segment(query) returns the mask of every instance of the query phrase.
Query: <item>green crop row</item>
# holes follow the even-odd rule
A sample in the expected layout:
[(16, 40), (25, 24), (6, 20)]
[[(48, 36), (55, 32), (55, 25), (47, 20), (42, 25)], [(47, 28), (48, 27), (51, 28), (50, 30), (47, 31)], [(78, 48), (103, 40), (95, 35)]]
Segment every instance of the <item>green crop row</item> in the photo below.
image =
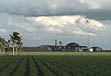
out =
[(111, 65), (107, 65), (111, 63), (110, 59), (111, 59), (110, 57), (105, 57), (107, 56), (103, 57), (100, 57), (102, 56), (98, 57), (92, 56), (86, 57), (82, 56), (84, 57), (80, 56), (40, 56), (45, 59), (46, 59), (46, 60), (51, 62), (52, 64), (56, 64), (57, 66), (67, 70), (64, 71), (67, 71), (72, 70), (75, 75), (79, 76), (83, 75), (88, 76), (101, 76), (110, 75), (110, 73)]
[[(91, 53), (82, 53), (78, 54), (76, 51), (74, 56), (74, 52), (68, 52), (68, 54), (67, 55), (64, 51), (62, 55), (61, 51), (59, 55), (56, 55), (60, 52), (55, 53), (57, 52), (49, 53), (51, 52), (38, 52), (38, 54), (36, 55), (31, 55), (33, 54), (27, 55), (14, 56), (8, 55), (1, 55), (0, 58), (0, 76), (11, 76), (10, 73), (13, 73), (13, 76), (26, 76), (24, 75), (31, 76), (109, 76), (111, 75), (110, 71), (111, 67), (111, 55), (107, 53), (108, 55), (101, 53), (92, 53), (92, 56)], [(72, 55), (69, 55), (70, 54)], [(97, 55), (94, 55), (95, 54)], [(103, 55), (100, 55), (101, 54)]]
[[(47, 56), (52, 55), (55, 56), (53, 55), (57, 56), (55, 55), (62, 56), (111, 56), (111, 52), (20, 52), (20, 55), (43, 55), (41, 56), (45, 55), (49, 55)], [(7, 52), (5, 53), (0, 53), (0, 55), (12, 55), (12, 52)], [(17, 55), (17, 54), (16, 53), (16, 55)]]

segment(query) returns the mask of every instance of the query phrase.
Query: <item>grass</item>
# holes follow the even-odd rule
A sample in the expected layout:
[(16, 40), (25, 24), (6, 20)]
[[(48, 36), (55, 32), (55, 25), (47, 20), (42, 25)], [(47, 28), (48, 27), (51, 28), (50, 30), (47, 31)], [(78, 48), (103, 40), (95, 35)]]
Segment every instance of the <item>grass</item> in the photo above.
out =
[(11, 61), (15, 60), (17, 61), (13, 62), (10, 66), (9, 64), (8, 67), (4, 68), (3, 71), (0, 72), (0, 76), (9, 76), (9, 74), (17, 65), (20, 60), (24, 57), (25, 57), (23, 61), (20, 65), (16, 71), (14, 71), (14, 76), (22, 76), (26, 75), (24, 74), (26, 70), (26, 60), (28, 56), (29, 58), (29, 72), (30, 72), (28, 76), (110, 76), (111, 62), (111, 53), (109, 52), (22, 52), (21, 51), (20, 56), (14, 55), (16, 56), (12, 56), (12, 53), (6, 54), (8, 53), (1, 53), (0, 56), (0, 69), (5, 66), (5, 65), (10, 63)]

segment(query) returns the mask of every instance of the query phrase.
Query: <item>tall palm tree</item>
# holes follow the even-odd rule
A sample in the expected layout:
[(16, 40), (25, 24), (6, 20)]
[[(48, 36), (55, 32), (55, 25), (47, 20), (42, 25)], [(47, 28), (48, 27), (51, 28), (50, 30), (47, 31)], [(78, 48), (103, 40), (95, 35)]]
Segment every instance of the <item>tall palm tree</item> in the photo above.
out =
[(62, 46), (62, 41), (59, 41), (60, 46)]
[(4, 52), (4, 50), (5, 46), (3, 42), (0, 42), (0, 52)]
[(19, 36), (17, 40), (17, 48), (18, 54), (19, 56), (19, 52), (20, 52), (23, 45), (22, 41), (21, 43), (22, 37), (23, 36)]
[(2, 44), (2, 51), (5, 52), (6, 44), (4, 41)]
[(10, 40), (8, 40), (7, 44), (8, 52), (10, 48)]
[(0, 53), (2, 50), (2, 43), (0, 41)]
[(60, 51), (63, 51), (64, 49), (63, 42), (61, 41), (59, 41), (60, 47)]
[(22, 42), (18, 42), (17, 44), (18, 46), (17, 45), (18, 56), (20, 51), (21, 51), (23, 44)]
[(0, 37), (0, 52), (3, 51), (4, 53), (5, 49), (4, 51), (5, 47), (5, 43), (6, 43), (5, 39)]
[(12, 37), (10, 39), (12, 43), (13, 51), (13, 56), (15, 53), (15, 46), (17, 42), (17, 40), (19, 37), (19, 33), (17, 32), (13, 32), (13, 34), (9, 36)]

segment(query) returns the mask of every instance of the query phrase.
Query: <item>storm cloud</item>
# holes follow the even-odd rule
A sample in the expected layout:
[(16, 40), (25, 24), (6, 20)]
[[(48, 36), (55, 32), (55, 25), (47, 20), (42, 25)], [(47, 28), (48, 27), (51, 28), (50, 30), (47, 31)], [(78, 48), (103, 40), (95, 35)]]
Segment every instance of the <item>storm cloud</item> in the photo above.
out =
[[(11, 14), (20, 15), (32, 17), (33, 15), (33, 17), (40, 16), (46, 16), (61, 15), (75, 15), (79, 14), (80, 15), (84, 15), (88, 17), (88, 18), (98, 19), (103, 20), (109, 18), (107, 19), (111, 19), (111, 16), (107, 16), (110, 15), (111, 10), (108, 8), (111, 7), (110, 2), (111, 4), (111, 1), (109, 0), (103, 0), (105, 1), (99, 0), (13, 0), (15, 1), (11, 0), (0, 0), (0, 12), (3, 13), (7, 13)], [(96, 17), (97, 15), (97, 18)]]
[(20, 32), (20, 33), (23, 37), (24, 46), (37, 46), (43, 44), (54, 44), (54, 40), (57, 39), (63, 41), (63, 44), (66, 44), (73, 41), (76, 42), (80, 43), (82, 45), (87, 45), (87, 40), (89, 34), (90, 36), (90, 46), (97, 46), (95, 45), (108, 49), (106, 48), (110, 48), (110, 44), (111, 42), (110, 37), (111, 37), (110, 33), (111, 27), (111, 14), (110, 16), (111, 11), (110, 6), (111, 8), (111, 0), (103, 0), (105, 1), (99, 0), (0, 0), (0, 36), (5, 38), (7, 40), (9, 39), (9, 35), (14, 31)]
[[(9, 39), (9, 35), (14, 31), (16, 31), (20, 33), (23, 37), (23, 41), (25, 46), (37, 46), (43, 44), (54, 44), (54, 39), (62, 40), (65, 43), (63, 44), (68, 44), (66, 43), (74, 41), (84, 45), (87, 45), (87, 38), (89, 34), (91, 38), (91, 44), (89, 45), (98, 45), (104, 47), (103, 42), (104, 40), (105, 42), (109, 39), (105, 38), (106, 37), (111, 35), (108, 35), (109, 31), (105, 31), (108, 29), (109, 30), (110, 25), (110, 21), (106, 21), (100, 22), (93, 19), (90, 19), (86, 17), (78, 15), (68, 16), (48, 16), (30, 17), (20, 16), (16, 15), (6, 14), (0, 14), (0, 32), (1, 32), (0, 36), (4, 37), (8, 40)], [(109, 47), (108, 45), (107, 47)]]

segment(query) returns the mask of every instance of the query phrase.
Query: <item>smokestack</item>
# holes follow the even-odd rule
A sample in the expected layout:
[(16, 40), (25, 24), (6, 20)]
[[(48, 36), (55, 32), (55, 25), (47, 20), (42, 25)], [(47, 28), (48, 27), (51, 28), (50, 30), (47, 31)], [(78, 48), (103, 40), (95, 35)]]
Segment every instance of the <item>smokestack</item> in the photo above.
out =
[(57, 46), (57, 40), (55, 38), (55, 46)]

